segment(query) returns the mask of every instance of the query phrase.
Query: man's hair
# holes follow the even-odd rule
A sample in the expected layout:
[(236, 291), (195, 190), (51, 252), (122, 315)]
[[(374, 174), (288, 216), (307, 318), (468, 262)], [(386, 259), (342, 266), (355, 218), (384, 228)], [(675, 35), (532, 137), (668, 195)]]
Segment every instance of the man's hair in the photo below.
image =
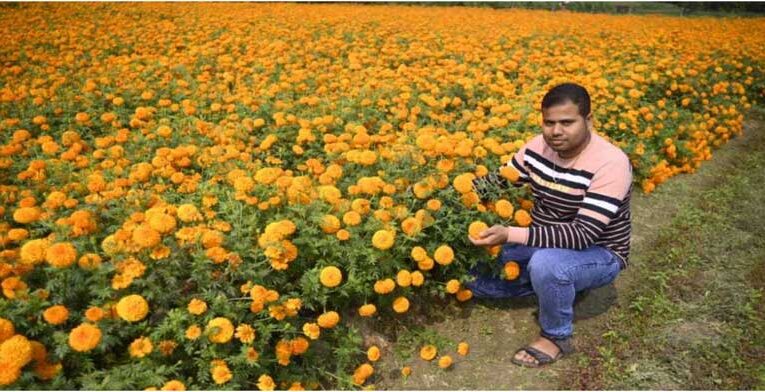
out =
[(590, 114), (591, 106), (591, 102), (590, 97), (586, 89), (580, 85), (573, 83), (564, 83), (554, 87), (547, 92), (543, 98), (541, 105), (542, 109), (546, 109), (553, 106), (564, 104), (569, 101), (576, 105), (577, 105), (579, 114), (583, 117), (585, 117)]

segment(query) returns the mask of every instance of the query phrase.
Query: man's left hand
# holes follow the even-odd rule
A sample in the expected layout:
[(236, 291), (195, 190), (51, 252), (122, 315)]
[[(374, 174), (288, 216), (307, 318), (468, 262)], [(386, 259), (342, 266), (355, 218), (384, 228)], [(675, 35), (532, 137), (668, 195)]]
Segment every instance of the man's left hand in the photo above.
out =
[(490, 246), (499, 245), (507, 243), (509, 233), (508, 228), (501, 225), (495, 225), (480, 233), (478, 239), (474, 239), (468, 235), (469, 240), (476, 246)]

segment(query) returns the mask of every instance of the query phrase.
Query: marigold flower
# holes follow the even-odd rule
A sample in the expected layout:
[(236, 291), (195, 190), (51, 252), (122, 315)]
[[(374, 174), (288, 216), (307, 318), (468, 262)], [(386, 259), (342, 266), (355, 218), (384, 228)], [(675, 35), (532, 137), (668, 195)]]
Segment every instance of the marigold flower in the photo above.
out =
[(22, 207), (16, 209), (13, 214), (13, 218), (15, 222), (22, 224), (30, 223), (39, 220), (43, 212), (37, 207)]
[(153, 350), (153, 346), (150, 339), (145, 337), (141, 337), (136, 339), (130, 344), (129, 349), (129, 353), (131, 357), (137, 358), (141, 358), (149, 354)]
[(444, 369), (448, 368), (452, 365), (453, 361), (451, 357), (452, 356), (446, 355), (444, 356), (443, 356), (438, 360), (438, 364), (439, 368)]
[(360, 213), (354, 210), (346, 212), (343, 216), (343, 223), (344, 223), (348, 226), (355, 226), (361, 223), (362, 217)]
[(21, 368), (10, 364), (5, 362), (0, 361), (0, 386), (5, 386), (10, 385), (17, 381), (21, 374)]
[(6, 340), (15, 335), (15, 329), (13, 324), (10, 320), (0, 317), (0, 343)]
[(408, 287), (411, 285), (412, 281), (412, 274), (407, 270), (401, 270), (397, 273), (396, 278), (396, 284), (401, 287)]
[(34, 239), (24, 243), (20, 250), (20, 259), (22, 263), (27, 264), (36, 264), (45, 260), (46, 251), (49, 245), (47, 241), (43, 239)]
[(207, 311), (208, 306), (205, 301), (194, 298), (191, 300), (187, 306), (188, 312), (193, 315), (200, 315)]
[(183, 204), (177, 207), (177, 215), (180, 220), (187, 223), (203, 219), (201, 215), (198, 210), (197, 207), (192, 204)]
[(77, 256), (77, 252), (74, 246), (68, 242), (64, 242), (58, 243), (52, 245), (46, 249), (45, 260), (51, 265), (58, 268), (63, 268), (68, 267), (76, 261)]
[(134, 322), (139, 321), (145, 318), (149, 311), (149, 303), (140, 295), (134, 294), (123, 297), (117, 304), (116, 309), (117, 315), (124, 320), (130, 322)]
[(433, 345), (425, 345), (420, 349), (420, 353), (419, 354), (421, 359), (428, 361), (429, 361), (435, 358), (437, 354), (437, 348)]
[(71, 331), (69, 335), (68, 342), (69, 346), (76, 351), (85, 352), (92, 350), (100, 343), (102, 335), (101, 331), (97, 326), (87, 323), (82, 323)]
[(464, 356), (468, 355), (469, 351), (469, 344), (465, 342), (460, 342), (458, 345), (457, 351), (459, 355)]
[(206, 332), (208, 334), (208, 338), (211, 342), (220, 344), (229, 342), (232, 338), (234, 334), (234, 327), (230, 320), (224, 317), (218, 317), (209, 321), (207, 325)]
[(366, 304), (359, 307), (358, 311), (360, 316), (365, 317), (369, 317), (375, 314), (377, 310), (375, 305), (373, 304)]
[(344, 229), (339, 229), (336, 234), (336, 238), (341, 241), (345, 241), (349, 239), (350, 237), (350, 232)]
[(380, 349), (376, 346), (372, 345), (367, 351), (367, 357), (369, 361), (374, 362), (375, 362), (380, 359), (381, 355)]
[(329, 329), (334, 328), (338, 324), (340, 320), (340, 316), (337, 312), (333, 311), (329, 311), (324, 313), (319, 316), (317, 320), (317, 324), (322, 328)]
[(298, 337), (290, 341), (293, 356), (294, 355), (301, 355), (306, 352), (310, 345), (309, 341), (302, 337), (298, 336)]
[(69, 314), (69, 310), (65, 306), (61, 305), (55, 305), (46, 309), (43, 313), (43, 317), (46, 322), (52, 325), (58, 325), (64, 323), (68, 318)]
[(310, 338), (310, 339), (315, 340), (319, 338), (320, 332), (320, 327), (315, 323), (305, 323), (302, 328), (304, 334)]
[(407, 298), (402, 296), (395, 299), (392, 306), (394, 311), (397, 313), (403, 313), (407, 312), (410, 306), (410, 302)]
[(443, 245), (438, 247), (434, 253), (434, 258), (437, 263), (441, 265), (448, 265), (452, 263), (454, 259), (454, 254), (452, 249), (447, 245)]
[(200, 327), (197, 325), (190, 325), (185, 332), (185, 337), (190, 340), (194, 340), (198, 339), (201, 335), (202, 331)]
[(218, 365), (213, 367), (211, 371), (214, 382), (219, 385), (226, 383), (230, 380), (233, 376), (228, 366), (224, 364), (225, 365)]
[(411, 371), (412, 371), (410, 366), (405, 366), (401, 369), (401, 373), (403, 377), (407, 377), (411, 375)]
[(495, 206), (495, 210), (498, 216), (504, 219), (507, 219), (513, 217), (514, 210), (514, 206), (508, 200), (502, 199), (496, 202)]
[(332, 215), (326, 215), (322, 218), (321, 227), (323, 232), (329, 234), (334, 234), (340, 229), (341, 225), (340, 220), (336, 216)]
[(261, 375), (258, 379), (257, 386), (259, 390), (266, 391), (271, 391), (275, 389), (276, 385), (273, 379), (269, 376), (264, 374), (265, 375)]
[(459, 193), (464, 194), (473, 191), (473, 180), (477, 177), (472, 173), (464, 173), (455, 177), (453, 184), (454, 187)]
[(375, 232), (372, 238), (372, 245), (376, 248), (382, 250), (386, 250), (392, 247), (395, 241), (395, 234), (388, 230), (379, 230)]
[(322, 285), (329, 288), (333, 288), (337, 286), (341, 283), (343, 278), (342, 273), (338, 267), (332, 266), (327, 266), (322, 269), (320, 273), (320, 281)]
[(471, 290), (467, 289), (462, 289), (457, 292), (456, 297), (458, 301), (463, 302), (467, 301), (471, 299), (473, 295)]
[(412, 286), (419, 287), (424, 283), (424, 275), (419, 271), (415, 271), (411, 273), (411, 282)]
[(0, 344), (0, 363), (4, 363), (14, 367), (22, 368), (32, 360), (32, 345), (28, 339), (24, 336), (17, 334), (6, 340)]
[(519, 210), (514, 213), (514, 218), (517, 224), (522, 227), (526, 227), (530, 226), (532, 222), (532, 218), (531, 217), (527, 211), (522, 209), (523, 210)]
[(419, 246), (415, 246), (411, 251), (410, 255), (415, 262), (420, 262), (424, 260), (428, 257), (427, 251), (423, 248)]
[(505, 276), (505, 279), (509, 280), (513, 280), (517, 279), (520, 274), (520, 267), (518, 263), (514, 261), (510, 261), (505, 264), (503, 268)]
[(500, 175), (511, 182), (512, 183), (517, 182), (520, 176), (520, 174), (516, 168), (509, 166), (503, 166), (499, 171)]
[(171, 380), (167, 382), (161, 387), (161, 390), (166, 391), (185, 391), (186, 387), (184, 383), (178, 380)]
[[(49, 380), (53, 378), (60, 373), (63, 367), (61, 363), (49, 363), (44, 360), (34, 363), (33, 371), (38, 378), (42, 380)], [(0, 364), (0, 368), (2, 368), (2, 364)], [(1, 381), (0, 385), (2, 385)]]
[(469, 236), (474, 239), (480, 239), (480, 233), (488, 229), (488, 225), (481, 221), (474, 221), (469, 225), (468, 232)]
[(392, 292), (395, 288), (396, 285), (393, 279), (387, 278), (387, 279), (375, 281), (374, 288), (375, 293), (383, 295)]
[(86, 310), (85, 314), (85, 318), (90, 321), (92, 322), (96, 322), (102, 319), (105, 315), (105, 314), (104, 310), (99, 307), (90, 307)]
[(243, 343), (247, 344), (251, 343), (255, 340), (256, 336), (255, 330), (249, 325), (245, 324), (241, 324), (236, 328), (235, 337)]
[(460, 283), (457, 279), (453, 279), (448, 281), (445, 287), (446, 292), (450, 294), (456, 294), (457, 292), (460, 288)]
[(132, 236), (132, 242), (142, 248), (151, 248), (159, 244), (161, 240), (161, 236), (160, 233), (152, 228), (147, 224), (140, 224), (133, 229)]
[(28, 238), (29, 235), (29, 231), (25, 229), (19, 228), (15, 228), (8, 231), (7, 235), (10, 240), (14, 242), (18, 242)]

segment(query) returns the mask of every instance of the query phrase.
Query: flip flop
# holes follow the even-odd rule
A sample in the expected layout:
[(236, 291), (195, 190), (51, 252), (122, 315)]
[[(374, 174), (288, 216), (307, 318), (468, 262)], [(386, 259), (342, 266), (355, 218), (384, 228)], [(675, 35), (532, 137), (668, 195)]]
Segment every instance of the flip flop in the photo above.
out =
[[(511, 362), (517, 365), (524, 367), (538, 368), (555, 362), (560, 359), (566, 356), (574, 351), (570, 338), (562, 340), (555, 340), (543, 337), (558, 346), (559, 350), (558, 354), (554, 357), (551, 356), (531, 346), (525, 346), (517, 350), (514, 355)], [(514, 357), (523, 350), (529, 355), (538, 362), (518, 360)]]

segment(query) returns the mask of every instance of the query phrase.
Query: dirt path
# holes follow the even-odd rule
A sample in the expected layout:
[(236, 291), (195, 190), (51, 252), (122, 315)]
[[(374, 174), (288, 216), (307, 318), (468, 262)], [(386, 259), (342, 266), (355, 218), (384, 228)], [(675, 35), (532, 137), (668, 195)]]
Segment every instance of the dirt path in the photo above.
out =
[[(419, 326), (455, 343), (455, 349), (448, 352), (455, 360), (455, 365), (448, 371), (440, 371), (434, 363), (427, 363), (415, 357), (403, 360), (397, 355), (386, 355), (379, 365), (381, 375), (375, 388), (400, 390), (407, 389), (427, 390), (498, 389), (567, 389), (567, 381), (579, 377), (571, 372), (581, 372), (582, 354), (556, 364), (544, 370), (520, 368), (511, 364), (510, 360), (516, 348), (525, 345), (538, 335), (535, 298), (503, 301), (475, 301), (465, 307), (451, 304)], [(632, 207), (633, 217), (633, 256), (647, 253), (655, 245), (661, 228), (669, 225), (681, 204), (695, 198), (699, 193), (719, 186), (726, 173), (740, 157), (755, 149), (762, 150), (765, 143), (763, 124), (763, 111), (755, 111), (745, 126), (744, 135), (731, 141), (725, 146), (715, 152), (712, 160), (704, 163), (699, 171), (692, 175), (680, 175), (659, 187), (653, 195), (646, 196), (639, 192), (633, 195)], [(590, 341), (601, 335), (608, 315), (627, 305), (622, 298), (640, 288), (640, 282), (636, 282), (635, 275), (629, 268), (612, 285), (593, 291), (575, 304), (575, 333), (577, 345), (593, 347)], [(468, 357), (456, 355), (456, 342), (467, 341), (472, 346)], [(412, 366), (412, 375), (406, 378), (400, 377), (401, 366)], [(570, 385), (568, 388), (581, 388), (581, 385)], [(396, 350), (396, 343), (390, 349)]]

